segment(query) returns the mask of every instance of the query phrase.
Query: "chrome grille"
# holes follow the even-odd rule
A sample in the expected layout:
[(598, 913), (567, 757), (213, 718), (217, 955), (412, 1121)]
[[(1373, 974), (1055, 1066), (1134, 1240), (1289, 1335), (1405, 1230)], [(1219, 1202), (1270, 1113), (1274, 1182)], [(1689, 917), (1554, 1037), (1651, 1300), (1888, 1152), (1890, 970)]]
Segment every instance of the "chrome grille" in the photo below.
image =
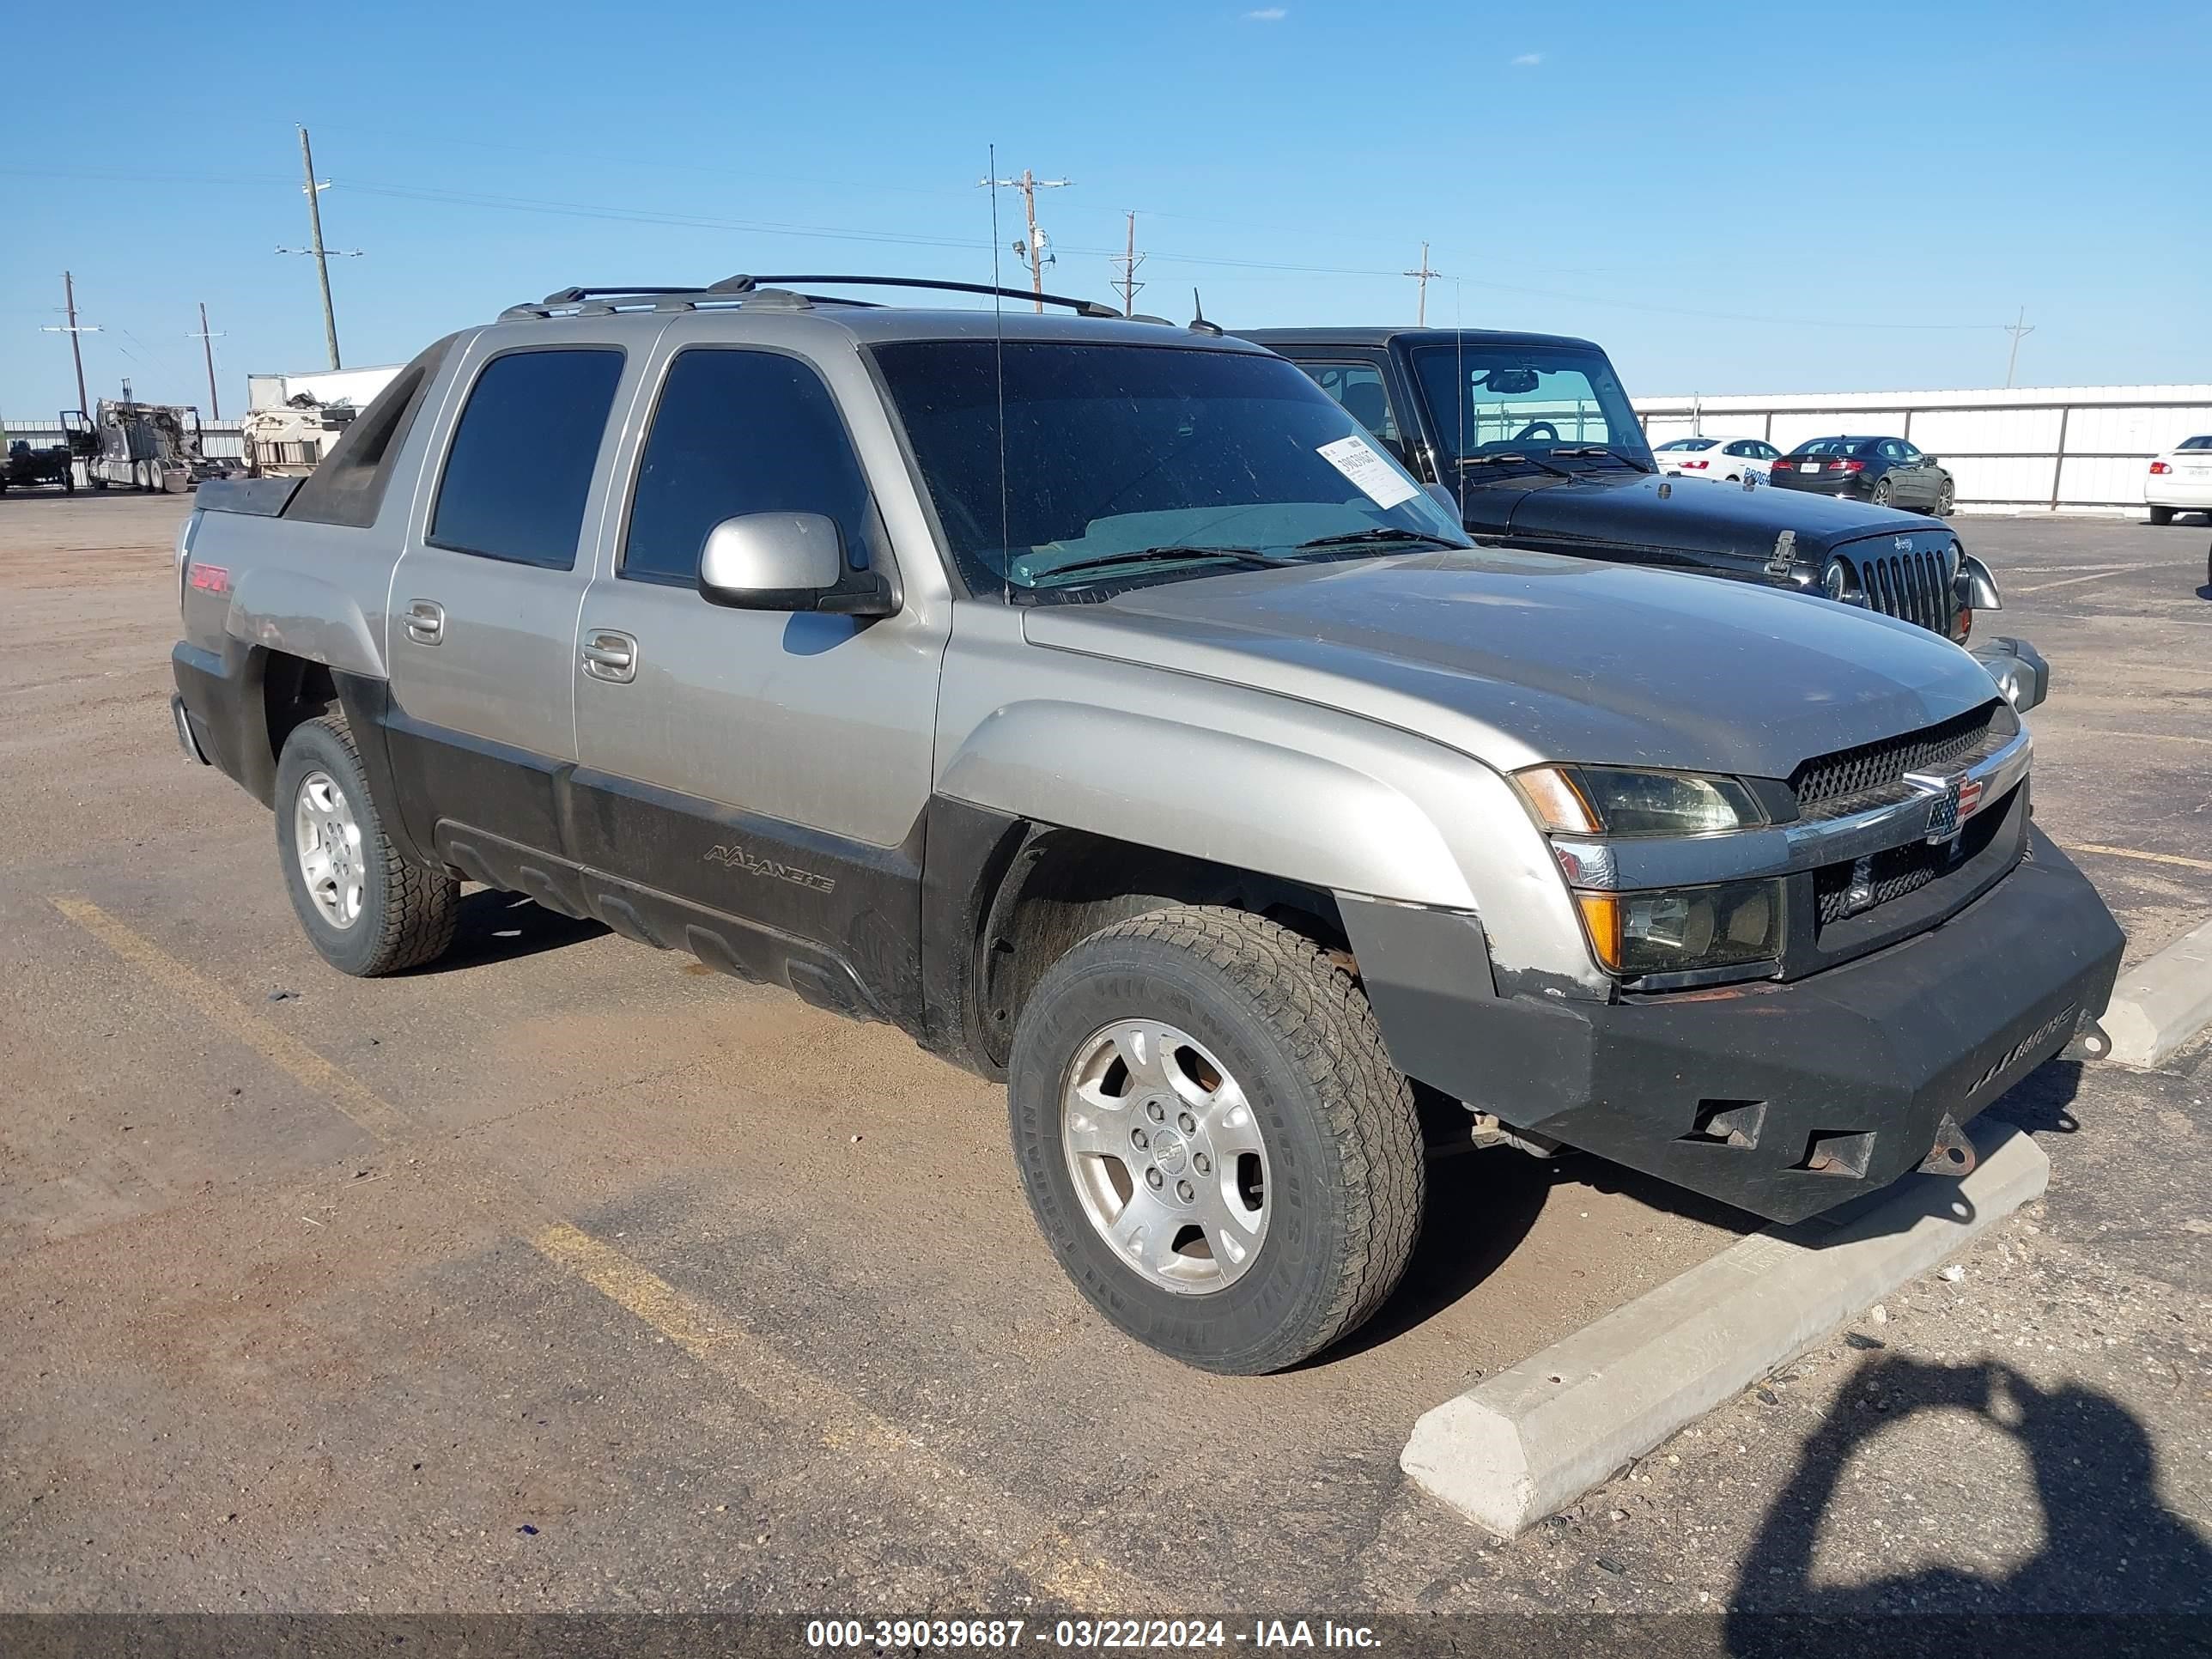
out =
[(1995, 702), (1942, 723), (1902, 737), (1870, 743), (1805, 761), (1789, 780), (1802, 812), (1810, 817), (1829, 817), (1845, 808), (1855, 809), (1861, 799), (1898, 790), (1908, 773), (1946, 767), (1972, 754), (1989, 739), (2002, 714), (2010, 714), (2006, 705)]

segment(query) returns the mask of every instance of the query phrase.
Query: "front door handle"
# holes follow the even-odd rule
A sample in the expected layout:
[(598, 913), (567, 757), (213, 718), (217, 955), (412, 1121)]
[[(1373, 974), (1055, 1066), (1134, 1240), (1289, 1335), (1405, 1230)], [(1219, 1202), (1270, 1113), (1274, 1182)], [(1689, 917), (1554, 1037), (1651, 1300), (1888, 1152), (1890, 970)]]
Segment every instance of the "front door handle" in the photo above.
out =
[(614, 684), (631, 684), (636, 676), (637, 643), (634, 637), (620, 631), (599, 629), (588, 632), (580, 652), (585, 673), (595, 678)]
[(441, 605), (433, 601), (416, 599), (409, 602), (404, 616), (404, 628), (409, 639), (418, 645), (433, 646), (439, 644), (444, 636), (445, 613)]

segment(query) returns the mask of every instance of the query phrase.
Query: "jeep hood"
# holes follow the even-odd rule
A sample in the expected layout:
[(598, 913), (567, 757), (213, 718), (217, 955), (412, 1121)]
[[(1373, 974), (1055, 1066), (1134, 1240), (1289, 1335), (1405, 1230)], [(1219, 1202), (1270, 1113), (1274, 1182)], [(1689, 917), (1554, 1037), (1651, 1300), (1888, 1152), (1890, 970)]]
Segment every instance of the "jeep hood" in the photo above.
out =
[(1795, 530), (1800, 558), (1862, 537), (1949, 530), (1946, 522), (1924, 515), (1814, 493), (1613, 471), (1582, 473), (1573, 479), (1523, 477), (1468, 487), (1465, 523), (1473, 533), (1540, 538), (1549, 544), (1574, 544), (1716, 553), (1762, 562), (1770, 556), (1781, 531)]
[(1755, 585), (1508, 549), (1477, 548), (1207, 576), (1146, 586), (1097, 605), (1041, 605), (1023, 614), (1030, 642), (1257, 689), (1354, 714), (1426, 736), (1505, 770), (1544, 761), (1626, 764), (1786, 778), (1807, 757), (1914, 731), (1990, 702), (1995, 691), (1987, 672), (1962, 650), (1924, 629), (1821, 599)]

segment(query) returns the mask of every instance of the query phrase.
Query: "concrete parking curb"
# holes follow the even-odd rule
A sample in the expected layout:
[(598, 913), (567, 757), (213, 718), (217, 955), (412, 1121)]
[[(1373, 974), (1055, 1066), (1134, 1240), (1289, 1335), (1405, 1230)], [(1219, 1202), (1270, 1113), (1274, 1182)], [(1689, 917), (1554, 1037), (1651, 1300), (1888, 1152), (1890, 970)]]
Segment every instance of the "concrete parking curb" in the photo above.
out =
[(2110, 1058), (2125, 1064), (2148, 1067), (2160, 1064), (2212, 1023), (2212, 921), (2208, 921), (2121, 976), (2100, 1024), (2113, 1043)]
[(1401, 1468), (1424, 1489), (1485, 1527), (1509, 1538), (1561, 1508), (1710, 1409), (1833, 1332), (1852, 1315), (1939, 1262), (2046, 1188), (2049, 1161), (2028, 1135), (2011, 1126), (1984, 1121), (1971, 1131), (1980, 1158), (1964, 1181), (1917, 1174), (1814, 1221), (1763, 1231), (1561, 1341), (1423, 1414), (1400, 1458)]

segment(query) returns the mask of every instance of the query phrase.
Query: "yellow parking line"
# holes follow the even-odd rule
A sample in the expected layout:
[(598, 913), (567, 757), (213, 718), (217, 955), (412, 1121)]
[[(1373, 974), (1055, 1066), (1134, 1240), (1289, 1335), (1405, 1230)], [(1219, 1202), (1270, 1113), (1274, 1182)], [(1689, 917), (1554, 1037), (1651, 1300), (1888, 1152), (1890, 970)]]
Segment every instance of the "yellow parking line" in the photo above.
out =
[[(818, 1425), (822, 1445), (842, 1456), (893, 1465), (899, 1490), (938, 1510), (948, 1533), (986, 1534), (988, 1548), (1044, 1594), (1066, 1606), (1096, 1611), (1151, 1608), (1171, 1586), (1148, 1585), (1085, 1552), (1044, 1516), (946, 1458), (839, 1388), (786, 1358), (769, 1344), (714, 1313), (616, 1249), (551, 1213), (504, 1173), (465, 1160), (441, 1172), (495, 1206), (526, 1235), (535, 1252), (628, 1312), (778, 1415)], [(258, 1016), (218, 985), (88, 900), (58, 896), (51, 900), (60, 914), (198, 1012), (205, 1020), (309, 1089), (325, 1094), (356, 1124), (387, 1143), (419, 1136), (423, 1127), (338, 1066)]]
[(2212, 872), (2212, 861), (2168, 854), (2137, 850), (2093, 843), (2076, 843), (2074, 850), (2093, 854), (2152, 862)]
[(815, 1425), (823, 1444), (850, 1458), (896, 1458), (904, 1468), (907, 1482), (972, 1526), (981, 1516), (1017, 1570), (1048, 1595), (1073, 1607), (1151, 1607), (1159, 1592), (1079, 1549), (1050, 1522), (947, 1459), (858, 1400), (830, 1387), (750, 1333), (732, 1324), (609, 1244), (563, 1221), (540, 1229), (529, 1241), (533, 1249), (774, 1412)]
[(254, 1015), (222, 988), (87, 900), (58, 896), (51, 902), (65, 917), (193, 1007), (206, 1020), (313, 1091), (326, 1093), (342, 1113), (370, 1134), (388, 1141), (403, 1138), (414, 1129), (413, 1122), (356, 1079), (307, 1045)]

